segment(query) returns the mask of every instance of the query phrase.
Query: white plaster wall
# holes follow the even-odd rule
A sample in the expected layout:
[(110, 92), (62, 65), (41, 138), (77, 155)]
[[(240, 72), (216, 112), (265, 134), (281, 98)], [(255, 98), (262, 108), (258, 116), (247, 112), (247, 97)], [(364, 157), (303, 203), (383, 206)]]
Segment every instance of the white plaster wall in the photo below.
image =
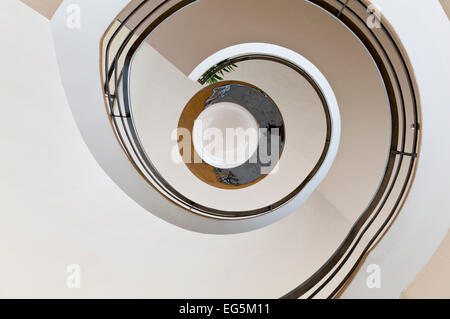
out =
[[(361, 270), (344, 295), (345, 298), (398, 298), (405, 287), (412, 281), (436, 250), (450, 228), (450, 203), (449, 199), (450, 181), (450, 145), (448, 120), (450, 116), (450, 92), (449, 88), (450, 64), (450, 24), (447, 16), (437, 0), (432, 1), (424, 0), (374, 0), (397, 33), (409, 55), (417, 79), (422, 107), (422, 147), (416, 179), (408, 199), (401, 213), (384, 239), (368, 257)], [(382, 280), (380, 289), (369, 289), (366, 284), (367, 266), (375, 263), (381, 267)], [(450, 285), (444, 279), (441, 285)]]
[[(219, 246), (214, 236), (197, 235), (174, 227), (145, 212), (122, 193), (98, 167), (83, 142), (73, 121), (59, 81), (48, 22), (15, 0), (5, 0), (0, 3), (1, 36), (11, 51), (2, 51), (1, 65), (4, 75), (0, 79), (0, 94), (3, 99), (1, 108), (5, 118), (0, 128), (0, 144), (3, 150), (0, 162), (0, 245), (0, 297), (129, 297), (130, 290), (135, 297), (212, 296), (217, 287), (212, 287), (213, 275), (228, 269), (233, 269), (235, 258), (220, 257), (223, 265), (215, 272), (207, 272), (203, 278), (193, 277), (197, 291), (180, 290), (175, 281), (197, 274), (192, 268), (206, 266), (201, 260), (195, 260), (193, 247), (203, 253), (205, 241), (216, 247), (226, 248), (241, 242), (232, 235)], [(421, 94), (423, 110), (423, 148), (417, 179), (405, 208), (389, 233), (368, 260), (343, 297), (396, 297), (427, 261), (449, 228), (449, 206), (447, 202), (450, 178), (446, 165), (449, 161), (448, 132), (449, 102), (448, 77), (449, 71), (448, 52), (449, 24), (436, 1), (420, 0), (377, 1), (405, 44), (415, 69)], [(268, 256), (259, 248), (267, 245), (273, 258), (289, 260), (292, 251), (305, 251), (295, 240), (288, 246), (277, 246), (269, 232), (263, 230), (245, 246), (255, 249), (252, 256)], [(281, 278), (274, 279), (276, 288), (261, 282), (260, 292), (278, 293), (298, 279), (298, 260), (290, 263)], [(65, 267), (70, 263), (81, 263), (84, 287), (80, 290), (67, 290)], [(382, 289), (367, 290), (365, 268), (370, 262), (382, 265)], [(298, 238), (297, 215), (293, 215), (278, 224), (278, 230), (290, 238)], [(346, 223), (336, 216), (325, 216), (335, 225), (322, 228), (322, 232), (339, 232)], [(220, 285), (224, 294), (237, 292), (258, 297), (254, 291), (235, 289), (225, 284)], [(250, 272), (233, 279), (255, 280), (264, 270), (254, 275)], [(313, 206), (322, 201), (313, 196), (307, 204)], [(177, 257), (170, 253), (181, 246), (184, 250)], [(316, 247), (328, 249), (328, 243), (318, 242)], [(191, 262), (180, 267), (179, 260)], [(157, 256), (158, 249), (166, 254)]]
[(173, 162), (173, 152), (179, 154), (177, 144), (172, 138), (173, 130), (177, 127), (180, 116), (187, 102), (201, 88), (200, 84), (189, 79), (148, 44), (144, 43), (134, 58), (131, 70), (130, 93), (132, 108), (137, 130), (145, 150), (152, 162), (165, 179), (176, 189), (185, 196), (203, 205), (224, 210), (249, 210), (268, 206), (291, 193), (311, 172), (322, 154), (326, 136), (326, 121), (322, 104), (316, 92), (306, 79), (291, 69), (278, 63), (263, 61), (248, 61), (240, 64), (236, 70), (224, 76), (226, 80), (240, 80), (257, 86), (269, 95), (275, 102), (283, 115), (286, 129), (286, 143), (277, 168), (268, 176), (256, 184), (246, 188), (232, 191), (221, 189), (207, 185), (190, 172), (183, 162)]
[[(208, 0), (195, 3), (171, 17), (157, 28), (148, 39), (149, 43), (168, 60), (188, 75), (205, 59), (218, 51), (233, 45), (257, 42), (275, 44), (293, 50), (308, 59), (323, 73), (333, 90), (339, 105), (341, 120), (341, 135), (339, 149), (334, 163), (327, 176), (317, 189), (352, 223), (356, 220), (365, 209), (378, 188), (385, 169), (389, 151), (390, 131), (390, 118), (389, 107), (382, 81), (374, 62), (362, 44), (348, 29), (326, 12), (306, 1), (290, 0), (263, 1), (259, 0)], [(207, 15), (211, 19), (202, 19)], [(137, 21), (130, 21), (131, 25)]]
[[(99, 167), (85, 145), (75, 124), (60, 82), (49, 22), (17, 0), (4, 0), (0, 2), (1, 38), (8, 50), (2, 50), (0, 62), (3, 74), (0, 80), (1, 111), (4, 119), (0, 129), (0, 146), (3, 151), (0, 160), (0, 297), (56, 297), (61, 298), (76, 297), (278, 297), (306, 278), (335, 250), (336, 238), (343, 238), (349, 227), (348, 222), (316, 192), (306, 204), (302, 212), (295, 213), (272, 226), (247, 234), (224, 236), (203, 235), (180, 229), (154, 216), (139, 206), (122, 192)], [(66, 267), (70, 264), (80, 264), (82, 289), (68, 289)]]

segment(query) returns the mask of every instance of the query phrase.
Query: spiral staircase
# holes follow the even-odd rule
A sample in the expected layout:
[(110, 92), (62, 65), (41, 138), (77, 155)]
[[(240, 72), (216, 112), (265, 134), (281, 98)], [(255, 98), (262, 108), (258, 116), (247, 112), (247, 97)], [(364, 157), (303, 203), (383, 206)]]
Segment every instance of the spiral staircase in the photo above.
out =
[[(123, 219), (132, 218), (119, 235), (108, 234), (116, 244), (122, 239), (116, 258), (131, 260), (119, 262), (121, 270), (137, 267), (132, 283), (139, 285), (138, 278), (147, 277), (145, 290), (156, 296), (207, 297), (331, 298), (397, 295), (414, 277), (434, 252), (448, 230), (450, 220), (445, 211), (450, 206), (445, 195), (450, 171), (443, 165), (449, 157), (445, 135), (445, 116), (448, 112), (448, 45), (442, 38), (450, 33), (448, 19), (440, 4), (421, 1), (311, 0), (256, 1), (184, 0), (147, 1), (141, 0), (86, 1), (56, 1), (54, 7), (38, 8), (50, 18), (57, 63), (67, 100), (79, 131), (91, 154), (126, 201), (110, 221), (107, 212), (94, 212), (95, 222), (122, 223)], [(250, 183), (228, 183), (209, 174), (215, 167), (189, 165), (171, 160), (178, 141), (172, 133), (189, 115), (189, 100), (209, 87), (211, 77), (232, 64), (236, 70), (221, 73), (221, 80), (214, 86), (237, 84), (258, 89), (271, 99), (281, 114), (285, 128), (285, 138), (277, 172), (254, 180)], [(366, 267), (371, 264), (380, 265), (384, 276), (405, 271), (395, 279), (383, 281), (383, 288), (370, 290), (365, 287)], [(68, 27), (68, 19), (72, 17), (80, 7), (81, 28)], [(430, 30), (413, 21), (434, 24)], [(116, 200), (104, 195), (105, 205)], [(133, 212), (128, 218), (126, 211), (131, 204)], [(250, 170), (243, 168), (243, 176), (248, 176)]]

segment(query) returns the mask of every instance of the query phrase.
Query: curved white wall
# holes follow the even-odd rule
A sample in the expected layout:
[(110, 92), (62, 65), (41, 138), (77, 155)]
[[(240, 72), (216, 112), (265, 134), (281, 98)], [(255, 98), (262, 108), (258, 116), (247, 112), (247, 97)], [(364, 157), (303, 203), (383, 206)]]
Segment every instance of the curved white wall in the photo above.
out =
[[(257, 0), (210, 0), (197, 2), (183, 10), (158, 27), (148, 39), (150, 45), (188, 76), (200, 63), (215, 53), (234, 45), (256, 42), (271, 43), (287, 48), (299, 53), (313, 63), (324, 75), (335, 93), (339, 106), (342, 125), (340, 146), (334, 163), (326, 178), (317, 189), (325, 197), (352, 223), (356, 220), (372, 198), (378, 187), (386, 165), (390, 140), (390, 110), (383, 83), (373, 60), (361, 42), (339, 21), (325, 11), (306, 1), (292, 0), (261, 1)], [(227, 12), (229, 7), (240, 8), (225, 15), (216, 15), (213, 20), (216, 26), (226, 25), (226, 28), (210, 27), (209, 21), (201, 18), (212, 12)], [(248, 28), (241, 27), (243, 20)], [(131, 21), (129, 26), (133, 25), (138, 21)]]
[[(405, 206), (386, 236), (368, 257), (357, 276), (344, 294), (344, 297), (391, 298), (398, 298), (401, 292), (412, 280), (433, 254), (445, 236), (450, 226), (450, 202), (449, 198), (450, 182), (450, 147), (449, 128), (450, 109), (449, 105), (450, 97), (449, 83), (450, 69), (450, 26), (448, 18), (438, 1), (406, 0), (374, 0), (397, 33), (407, 51), (414, 70), (419, 91), (422, 110), (422, 145), (416, 178)], [(381, 266), (382, 284), (380, 289), (369, 289), (366, 284), (367, 268), (371, 263)]]
[[(246, 234), (222, 236), (204, 235), (180, 229), (152, 215), (133, 201), (110, 179), (96, 162), (85, 143), (76, 125), (61, 84), (49, 21), (39, 15), (16, 0), (1, 0), (0, 5), (0, 19), (18, 32), (12, 33), (9, 28), (0, 29), (1, 40), (10, 50), (2, 52), (2, 73), (0, 91), (3, 100), (2, 113), (7, 119), (0, 127), (0, 146), (5, 150), (0, 159), (0, 298), (150, 298), (274, 298), (282, 295), (317, 269), (335, 249), (336, 238), (342, 238), (348, 232), (350, 225), (329, 202), (318, 193), (313, 194), (300, 213), (294, 214), (270, 227)], [(66, 285), (68, 274), (65, 270), (69, 264), (79, 264), (81, 268), (81, 289), (69, 289)], [(305, 252), (312, 253), (305, 259)], [(283, 269), (275, 275), (274, 270)]]
[[(154, 251), (176, 249), (180, 242), (191, 240), (200, 245), (205, 240), (161, 221), (147, 213), (119, 190), (93, 160), (75, 126), (59, 82), (49, 23), (14, 0), (4, 0), (1, 4), (0, 16), (17, 30), (24, 28), (20, 35), (5, 31), (3, 39), (22, 54), (10, 54), (3, 59), (5, 76), (0, 87), (9, 118), (16, 119), (2, 125), (1, 146), (9, 151), (2, 156), (0, 190), (0, 249), (2, 256), (0, 267), (0, 297), (123, 297), (130, 291), (134, 291), (136, 297), (173, 297), (173, 292), (166, 289), (154, 291), (147, 287), (163, 287), (168, 281), (148, 275), (149, 266), (172, 273), (172, 284), (186, 275), (173, 265), (178, 259), (168, 256), (154, 264)], [(435, 250), (450, 225), (448, 195), (450, 186), (448, 124), (446, 119), (450, 118), (448, 80), (450, 72), (449, 57), (449, 23), (437, 1), (403, 0), (376, 0), (404, 43), (414, 67), (420, 91), (423, 111), (423, 146), (416, 180), (404, 209), (383, 241), (368, 258), (360, 272), (343, 297), (398, 297), (402, 289), (409, 283)], [(250, 244), (254, 248), (265, 242), (272, 250), (272, 258), (288, 258), (291, 252), (299, 249), (300, 242), (295, 241), (283, 251), (273, 244), (270, 232), (260, 231)], [(66, 267), (70, 263), (82, 263), (85, 279), (83, 290), (70, 290), (65, 287)], [(260, 293), (266, 288), (277, 294), (297, 280), (298, 261), (289, 262), (290, 271), (284, 274), (278, 287), (262, 285)], [(382, 266), (382, 289), (366, 289), (366, 266), (373, 263)], [(280, 223), (278, 230), (289, 237), (298, 234), (296, 218), (292, 216)], [(348, 226), (335, 210), (333, 215), (319, 217), (331, 220), (334, 225), (326, 231), (343, 232)], [(208, 290), (207, 281), (201, 281), (197, 283), (198, 292), (180, 291), (178, 296), (202, 297)], [(223, 293), (234, 293), (233, 287), (224, 285)], [(259, 274), (251, 274), (242, 280), (257, 280)], [(310, 216), (315, 216), (325, 210), (333, 211), (331, 207), (325, 207)], [(325, 242), (318, 242), (318, 247), (331, 247)], [(322, 201), (314, 197), (311, 207)], [(131, 276), (120, 277), (129, 268)], [(227, 244), (215, 242), (218, 247), (226, 248)], [(127, 241), (134, 243), (134, 248), (130, 251)], [(189, 257), (189, 249), (181, 257)], [(255, 251), (255, 255), (262, 255), (263, 251)], [(107, 202), (107, 212), (103, 211)]]

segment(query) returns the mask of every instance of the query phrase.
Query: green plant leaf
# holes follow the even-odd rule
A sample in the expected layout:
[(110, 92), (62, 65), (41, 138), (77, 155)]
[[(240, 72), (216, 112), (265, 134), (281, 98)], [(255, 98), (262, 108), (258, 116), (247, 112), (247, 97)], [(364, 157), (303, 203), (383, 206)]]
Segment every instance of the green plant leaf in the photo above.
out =
[(237, 65), (233, 63), (224, 67), (219, 69), (215, 74), (210, 74), (221, 65), (232, 61), (228, 60), (225, 60), (215, 65), (206, 71), (202, 76), (203, 78), (207, 78), (205, 82), (205, 83), (209, 84), (213, 84), (224, 80), (225, 73), (229, 73), (236, 70), (234, 69), (237, 68)]

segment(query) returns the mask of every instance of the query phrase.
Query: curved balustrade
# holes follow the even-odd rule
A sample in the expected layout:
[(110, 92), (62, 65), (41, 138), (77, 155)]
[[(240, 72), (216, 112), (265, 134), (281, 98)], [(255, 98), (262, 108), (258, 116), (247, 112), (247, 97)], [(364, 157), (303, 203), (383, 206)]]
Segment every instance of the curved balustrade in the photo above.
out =
[[(383, 81), (390, 107), (391, 125), (390, 153), (386, 154), (387, 160), (385, 171), (377, 191), (334, 254), (308, 279), (286, 294), (283, 298), (310, 298), (321, 295), (335, 298), (348, 281), (369, 249), (373, 246), (394, 219), (407, 195), (417, 160), (420, 125), (419, 120), (417, 94), (407, 59), (392, 31), (382, 18), (377, 16), (367, 1), (311, 0), (309, 2), (329, 13), (331, 19), (337, 19), (349, 29), (361, 42), (370, 54), (377, 67)], [(191, 212), (217, 218), (231, 218), (224, 212), (203, 207), (180, 194), (168, 184), (153, 166), (140, 143), (133, 120), (130, 103), (129, 90), (130, 66), (134, 53), (153, 30), (173, 14), (197, 1), (192, 0), (174, 1), (167, 0), (149, 9), (149, 1), (135, 2), (133, 11), (116, 27), (112, 26), (105, 34), (102, 55), (104, 77), (105, 81), (104, 86), (107, 108), (114, 131), (125, 153), (144, 179), (163, 196), (187, 210)], [(232, 218), (246, 218), (261, 214), (267, 214), (290, 199), (290, 197), (261, 210), (233, 214)], [(144, 16), (133, 30), (126, 29), (127, 20), (137, 16)], [(242, 59), (253, 59), (262, 57), (255, 55), (238, 57), (228, 63)], [(331, 124), (328, 117), (328, 126), (329, 132)], [(327, 142), (323, 153), (327, 152)], [(119, 38), (120, 32), (126, 35)], [(199, 83), (205, 82), (203, 77)], [(325, 113), (327, 108), (324, 102)]]

